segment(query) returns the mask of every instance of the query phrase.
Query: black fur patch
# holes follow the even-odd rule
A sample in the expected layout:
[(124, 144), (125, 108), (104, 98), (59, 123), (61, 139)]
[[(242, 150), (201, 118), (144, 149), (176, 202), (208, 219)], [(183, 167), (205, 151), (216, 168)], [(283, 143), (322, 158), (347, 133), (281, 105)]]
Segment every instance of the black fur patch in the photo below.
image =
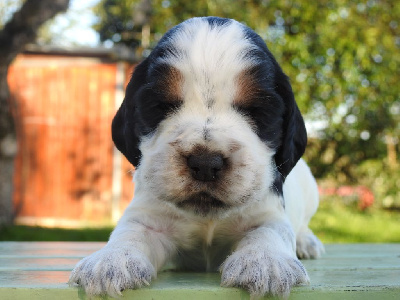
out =
[(206, 19), (208, 23), (209, 23), (212, 28), (214, 27), (218, 27), (225, 26), (227, 24), (232, 22), (232, 20), (231, 19), (216, 17), (207, 17)]
[(112, 136), (116, 146), (136, 168), (139, 164), (141, 156), (139, 148), (140, 138), (152, 133), (165, 118), (179, 108), (183, 101), (178, 96), (170, 92), (171, 86), (167, 81), (160, 80), (171, 75), (171, 70), (165, 65), (157, 65), (157, 67), (149, 68), (148, 65), (152, 62), (150, 57), (137, 66), (127, 87), (124, 101), (122, 105), (114, 118), (112, 126)]

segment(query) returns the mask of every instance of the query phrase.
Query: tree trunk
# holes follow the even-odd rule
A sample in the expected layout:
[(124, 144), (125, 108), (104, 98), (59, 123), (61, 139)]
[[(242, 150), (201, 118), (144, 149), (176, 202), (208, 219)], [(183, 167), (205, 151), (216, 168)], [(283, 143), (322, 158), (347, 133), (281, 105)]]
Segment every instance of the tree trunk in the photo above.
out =
[(16, 141), (15, 128), (8, 100), (9, 96), (7, 82), (7, 67), (0, 67), (0, 225), (5, 224), (10, 224), (13, 219), (12, 201), (13, 187), (13, 181), (14, 159), (17, 150)]
[(17, 152), (17, 137), (15, 128), (15, 124), (12, 112), (16, 112), (16, 103), (13, 103), (8, 91), (7, 75), (8, 69), (13, 60), (24, 48), (26, 44), (34, 42), (36, 38), (36, 34), (40, 26), (46, 21), (52, 18), (58, 13), (66, 10), (69, 4), (69, 0), (26, 0), (19, 11), (16, 12), (11, 19), (0, 32), (0, 133), (0, 226), (5, 225), (10, 225), (13, 220), (13, 185), (14, 159)]
[(386, 137), (387, 151), (387, 155), (388, 163), (389, 167), (395, 169), (397, 166), (397, 160), (396, 145), (396, 141), (394, 137), (390, 134), (389, 133)]
[(13, 193), (13, 181), (14, 161), (13, 157), (0, 157), (0, 170), (1, 168), (0, 177), (0, 225), (7, 225), (12, 224), (13, 218), (14, 218), (13, 209), (12, 197)]

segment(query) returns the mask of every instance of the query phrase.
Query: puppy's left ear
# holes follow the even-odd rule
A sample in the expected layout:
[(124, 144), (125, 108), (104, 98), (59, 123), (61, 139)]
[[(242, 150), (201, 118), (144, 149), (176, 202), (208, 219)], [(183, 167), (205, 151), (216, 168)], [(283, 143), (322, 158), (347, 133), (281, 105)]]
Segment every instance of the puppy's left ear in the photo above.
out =
[(289, 80), (289, 79), (281, 70), (276, 78), (276, 88), (275, 90), (280, 96), (284, 102), (285, 106), (285, 110), (283, 118), (283, 123), (282, 142), (275, 155), (275, 159), (276, 165), (284, 180), (296, 164), (303, 154), (305, 150), (307, 142), (307, 133), (305, 127), (304, 121), (295, 100)]
[(112, 138), (118, 150), (122, 152), (132, 165), (136, 167), (139, 165), (141, 157), (141, 152), (139, 148), (141, 136), (140, 119), (137, 112), (137, 103), (140, 96), (140, 91), (143, 87), (145, 85), (148, 66), (148, 59), (146, 59), (135, 68), (130, 81), (126, 89), (125, 97), (121, 106), (117, 112), (112, 122)]

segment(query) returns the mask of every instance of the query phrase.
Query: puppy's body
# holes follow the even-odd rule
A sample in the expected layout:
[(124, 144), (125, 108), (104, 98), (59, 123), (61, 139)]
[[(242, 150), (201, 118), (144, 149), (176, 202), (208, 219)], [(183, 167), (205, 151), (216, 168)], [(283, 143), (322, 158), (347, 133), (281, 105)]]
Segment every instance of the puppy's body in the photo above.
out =
[[(137, 194), (120, 221), (117, 228), (130, 228), (133, 219), (143, 225), (143, 232), (151, 233), (153, 231), (164, 234), (172, 239), (171, 259), (175, 266), (180, 269), (202, 271), (217, 271), (227, 256), (234, 250), (236, 246), (245, 235), (256, 228), (265, 225), (266, 221), (273, 223), (280, 221), (286, 225), (290, 222), (294, 231), (295, 236), (299, 238), (301, 243), (305, 233), (309, 234), (308, 223), (318, 206), (318, 196), (314, 179), (304, 161), (300, 160), (288, 177), (283, 188), (286, 206), (286, 214), (282, 214), (282, 207), (278, 197), (255, 203), (226, 212), (221, 218), (199, 216), (178, 209), (164, 201), (154, 201), (153, 205), (148, 205), (149, 200), (144, 195), (143, 199)], [(306, 252), (300, 257), (315, 258), (320, 254), (305, 250)], [(289, 238), (293, 240), (292, 233), (287, 233)], [(119, 236), (117, 230), (112, 234)]]
[(128, 86), (125, 99), (113, 122), (113, 138), (117, 146), (137, 169), (135, 173), (135, 197), (118, 224), (105, 248), (81, 261), (73, 271), (70, 281), (80, 283), (89, 294), (103, 294), (118, 295), (122, 289), (139, 287), (148, 283), (169, 260), (181, 269), (210, 271), (221, 270), (223, 286), (242, 286), (255, 295), (271, 294), (287, 295), (293, 285), (309, 282), (307, 273), (295, 254), (302, 258), (316, 258), (324, 248), (308, 228), (308, 222), (318, 206), (318, 196), (315, 182), (307, 166), (300, 159), (306, 145), (306, 132), (288, 80), (259, 36), (248, 28), (232, 20), (216, 18), (195, 18), (182, 23), (166, 34), (148, 58), (137, 67)]

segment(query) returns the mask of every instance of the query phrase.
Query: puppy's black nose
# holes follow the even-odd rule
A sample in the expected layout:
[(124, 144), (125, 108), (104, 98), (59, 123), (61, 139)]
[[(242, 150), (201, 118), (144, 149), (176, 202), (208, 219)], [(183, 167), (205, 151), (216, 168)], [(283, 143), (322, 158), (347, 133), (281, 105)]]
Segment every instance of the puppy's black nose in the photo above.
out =
[(200, 181), (215, 181), (218, 177), (224, 165), (224, 161), (222, 155), (218, 154), (211, 154), (207, 154), (193, 155), (189, 156), (187, 160), (187, 164), (189, 167), (193, 178)]

